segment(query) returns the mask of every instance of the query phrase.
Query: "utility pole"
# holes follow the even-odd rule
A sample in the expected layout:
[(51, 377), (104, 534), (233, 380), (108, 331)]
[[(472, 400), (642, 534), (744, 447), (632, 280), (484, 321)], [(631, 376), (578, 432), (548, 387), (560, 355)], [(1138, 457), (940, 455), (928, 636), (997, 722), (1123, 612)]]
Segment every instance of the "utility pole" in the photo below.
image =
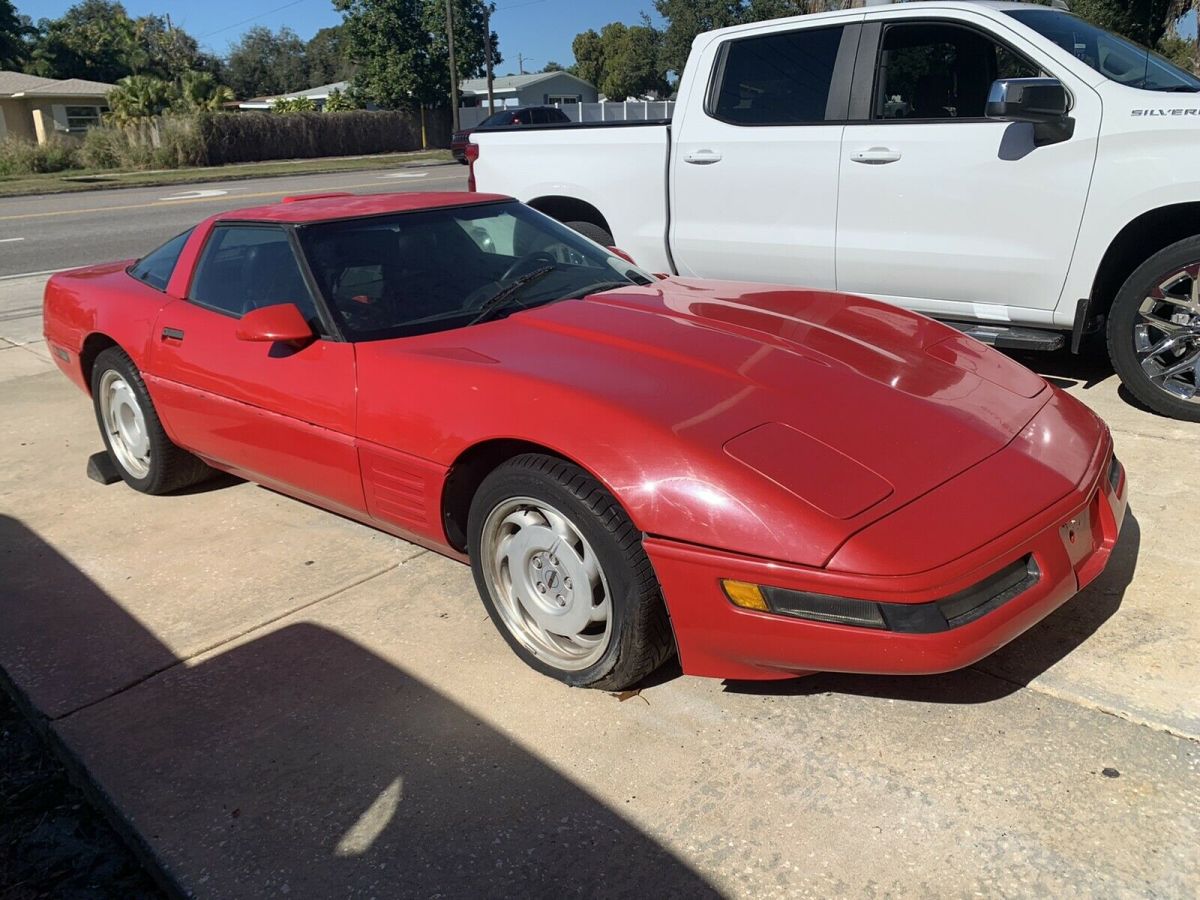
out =
[(453, 21), (451, 0), (446, 0), (446, 24), (448, 41), (450, 81), (450, 99), (452, 111), (452, 131), (457, 132), (460, 126), (458, 96), (458, 79), (455, 61)]
[(487, 96), (489, 115), (494, 114), (494, 95), (493, 91), (494, 85), (492, 47), (490, 24), (490, 15), (494, 8), (490, 2), (484, 5), (484, 27)]
[(525, 74), (523, 64), (524, 56), (520, 53), (518, 53), (519, 74)]

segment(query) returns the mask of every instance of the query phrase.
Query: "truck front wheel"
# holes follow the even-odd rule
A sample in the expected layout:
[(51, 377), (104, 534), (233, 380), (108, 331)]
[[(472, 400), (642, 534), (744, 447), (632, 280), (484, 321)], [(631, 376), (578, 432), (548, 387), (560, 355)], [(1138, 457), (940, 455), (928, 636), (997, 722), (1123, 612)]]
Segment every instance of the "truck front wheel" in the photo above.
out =
[(1124, 384), (1134, 397), (1155, 412), (1181, 420), (1200, 421), (1200, 240), (1200, 235), (1180, 241), (1155, 254), (1132, 273), (1115, 298), (1108, 321), (1107, 336), (1109, 353), (1115, 369)]

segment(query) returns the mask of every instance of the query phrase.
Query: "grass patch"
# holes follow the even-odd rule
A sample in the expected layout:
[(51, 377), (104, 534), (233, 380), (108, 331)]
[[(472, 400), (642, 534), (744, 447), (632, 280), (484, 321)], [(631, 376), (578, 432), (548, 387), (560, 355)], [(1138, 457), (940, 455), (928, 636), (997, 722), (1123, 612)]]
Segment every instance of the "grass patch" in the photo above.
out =
[(397, 168), (420, 162), (452, 162), (452, 156), (446, 149), (363, 156), (288, 160), (267, 162), (232, 164), (223, 166), (154, 170), (77, 169), (59, 172), (0, 176), (0, 197), (77, 192), (118, 188), (214, 182), (276, 176), (324, 174), (337, 172)]

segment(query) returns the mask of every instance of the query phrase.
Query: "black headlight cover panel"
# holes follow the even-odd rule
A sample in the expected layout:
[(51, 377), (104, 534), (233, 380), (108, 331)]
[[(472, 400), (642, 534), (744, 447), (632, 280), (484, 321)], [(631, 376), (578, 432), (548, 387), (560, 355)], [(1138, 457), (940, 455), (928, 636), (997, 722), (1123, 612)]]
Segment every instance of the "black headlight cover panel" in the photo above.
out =
[(771, 612), (806, 620), (912, 634), (929, 634), (947, 631), (975, 620), (1028, 590), (1040, 579), (1040, 570), (1031, 554), (1011, 563), (975, 585), (938, 601), (911, 604), (878, 602), (769, 587), (761, 588)]

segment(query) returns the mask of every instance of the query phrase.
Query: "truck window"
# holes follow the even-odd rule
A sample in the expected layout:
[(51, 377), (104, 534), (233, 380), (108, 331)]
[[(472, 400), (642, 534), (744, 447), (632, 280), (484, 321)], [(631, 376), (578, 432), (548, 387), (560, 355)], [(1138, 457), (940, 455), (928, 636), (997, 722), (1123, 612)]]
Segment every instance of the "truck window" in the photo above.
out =
[(903, 23), (886, 27), (883, 37), (878, 67), (875, 118), (935, 120), (984, 118), (988, 93), (992, 82), (999, 78), (1037, 77), (1040, 69), (1005, 46), (972, 29), (944, 23)]
[(720, 82), (711, 111), (715, 118), (736, 125), (793, 125), (825, 121), (826, 108), (843, 29), (839, 27), (807, 29), (734, 40), (727, 44), (719, 74)]
[(1055, 43), (1110, 80), (1130, 87), (1153, 91), (1186, 93), (1200, 91), (1200, 80), (1157, 54), (1064, 12), (1035, 9), (1005, 10), (1007, 14)]

